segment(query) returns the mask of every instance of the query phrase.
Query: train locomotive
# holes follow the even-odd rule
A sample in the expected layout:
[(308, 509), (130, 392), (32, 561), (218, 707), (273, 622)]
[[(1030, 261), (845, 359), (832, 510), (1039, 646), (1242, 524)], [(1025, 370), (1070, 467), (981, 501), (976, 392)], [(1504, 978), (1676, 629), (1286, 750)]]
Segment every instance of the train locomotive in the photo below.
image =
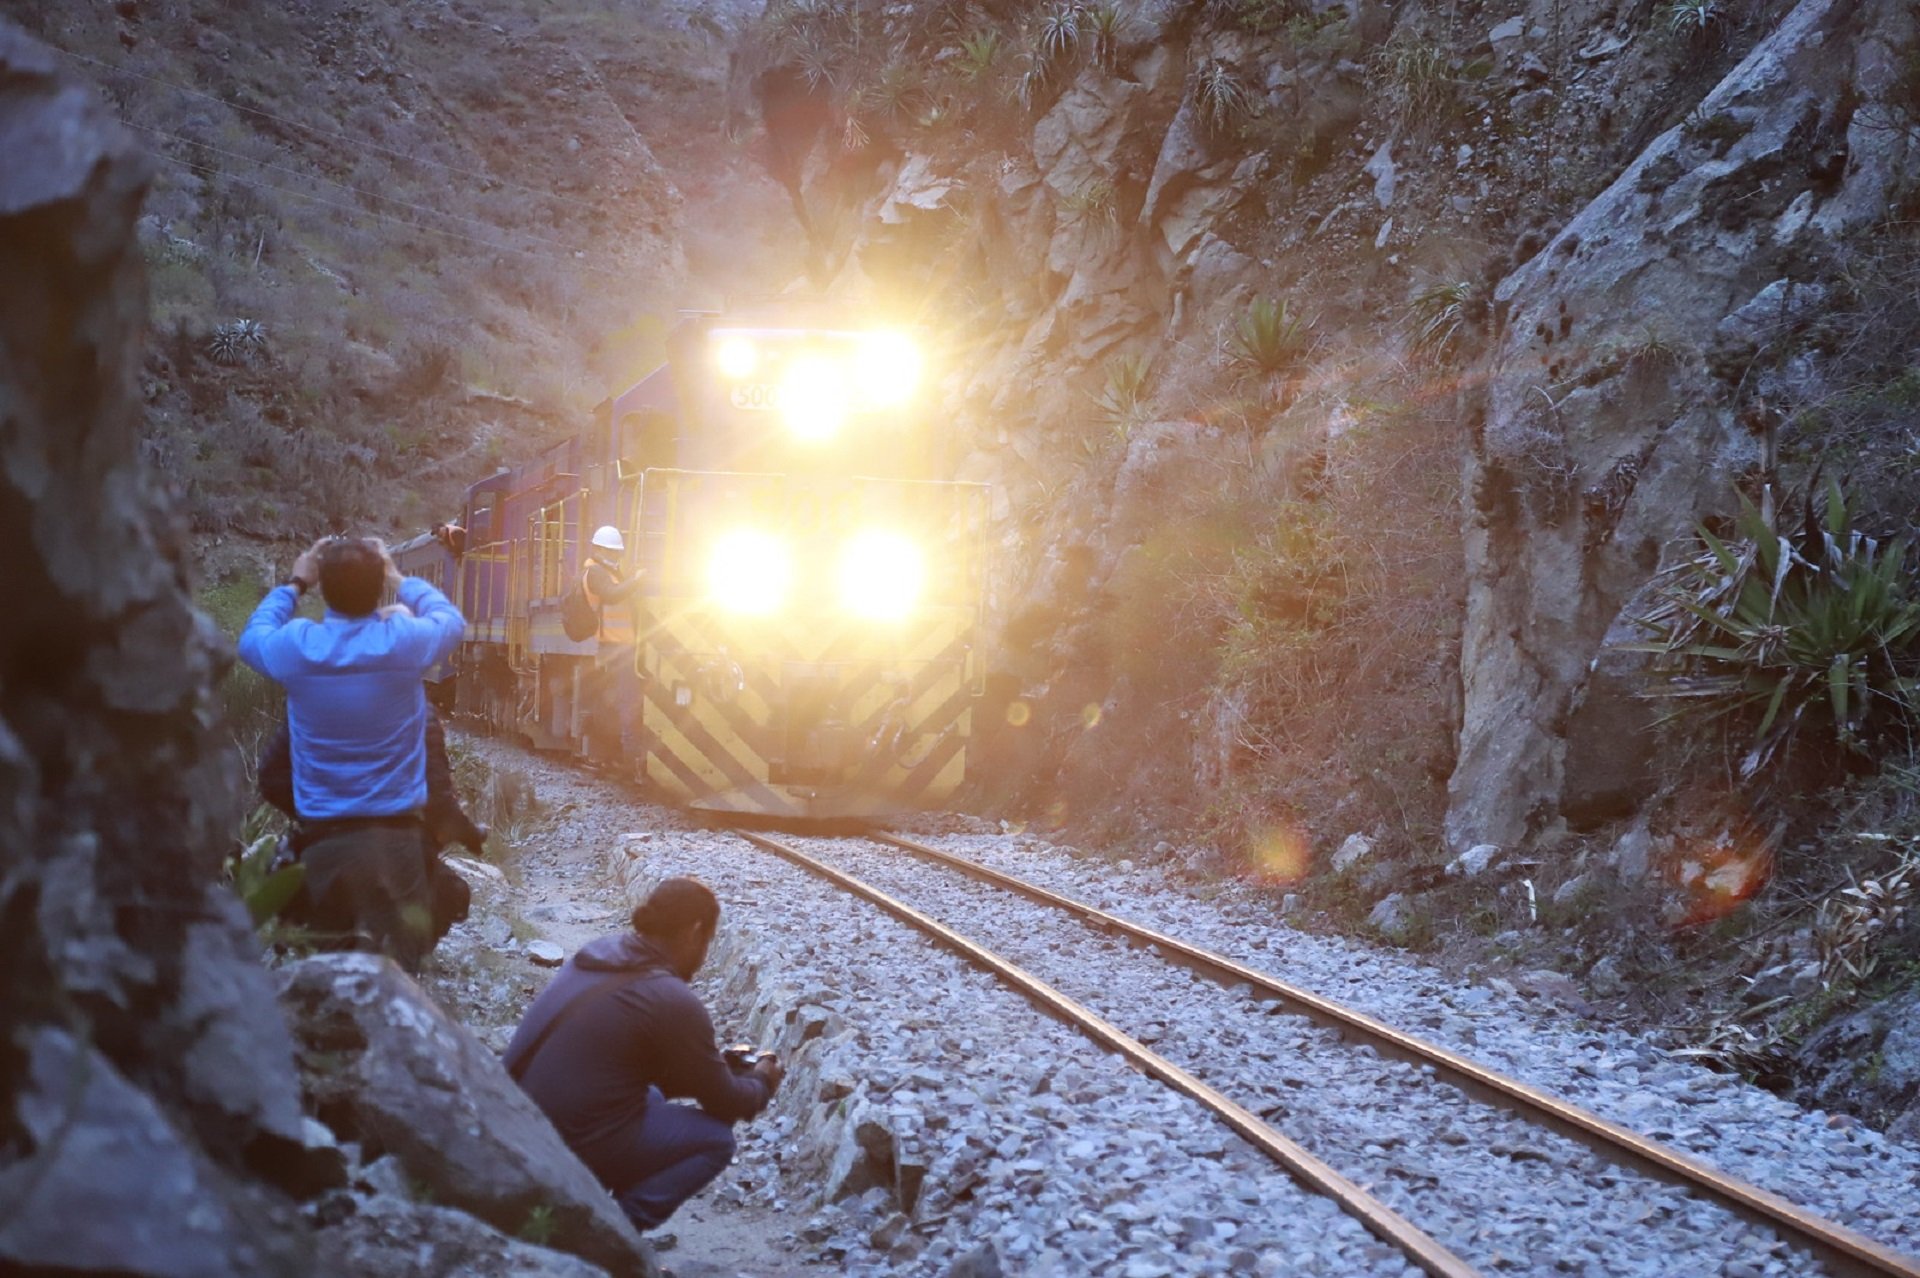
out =
[[(597, 408), (591, 425), (520, 467), (502, 470), (468, 488), (459, 520), (396, 548), (397, 565), (442, 585), (468, 618), (467, 635), (451, 666), (434, 672), (429, 692), (465, 720), (530, 743), (632, 773), (659, 798), (700, 810), (781, 818), (875, 818), (947, 801), (965, 779), (974, 705), (982, 690), (981, 634), (987, 587), (988, 489), (939, 477), (943, 445), (928, 428), (925, 360), (914, 334), (736, 311), (688, 318), (669, 337), (666, 364)], [(627, 604), (606, 604), (602, 632), (583, 641), (567, 637), (562, 602), (581, 579), (589, 537), (608, 524), (619, 531), (641, 584)]]

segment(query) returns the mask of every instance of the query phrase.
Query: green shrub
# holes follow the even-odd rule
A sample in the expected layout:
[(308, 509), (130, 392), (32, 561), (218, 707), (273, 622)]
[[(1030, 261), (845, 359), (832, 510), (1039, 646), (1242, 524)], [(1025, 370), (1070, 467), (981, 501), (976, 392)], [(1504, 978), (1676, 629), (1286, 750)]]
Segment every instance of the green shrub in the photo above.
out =
[(1873, 538), (1852, 527), (1848, 498), (1837, 481), (1828, 480), (1822, 512), (1808, 493), (1797, 526), (1787, 526), (1769, 500), (1758, 506), (1743, 498), (1733, 541), (1723, 541), (1702, 527), (1700, 552), (1673, 569), (1656, 602), (1640, 619), (1652, 638), (1628, 649), (1655, 653), (1656, 695), (1679, 701), (1675, 716), (1692, 713), (1710, 721), (1732, 718), (1754, 722), (1751, 741), (1738, 765), (1742, 776), (1752, 777), (1787, 755), (1804, 729), (1856, 755), (1866, 755), (1881, 729), (1912, 733), (1920, 716), (1920, 591), (1907, 561), (1907, 541)]
[(1255, 299), (1241, 316), (1228, 340), (1227, 357), (1230, 365), (1243, 373), (1272, 376), (1292, 371), (1310, 348), (1313, 333), (1311, 322), (1292, 313), (1288, 301), (1262, 297)]

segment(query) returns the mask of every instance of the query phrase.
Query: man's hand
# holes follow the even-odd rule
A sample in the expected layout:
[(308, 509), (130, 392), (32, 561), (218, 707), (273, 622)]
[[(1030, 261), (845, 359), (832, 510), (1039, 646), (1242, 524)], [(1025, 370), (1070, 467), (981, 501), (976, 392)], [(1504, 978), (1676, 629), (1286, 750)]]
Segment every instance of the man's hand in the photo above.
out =
[(370, 538), (370, 543), (378, 550), (383, 564), (385, 583), (388, 590), (397, 592), (402, 580), (402, 575), (395, 564), (387, 547), (381, 538)]
[(768, 1083), (769, 1095), (777, 1091), (785, 1075), (785, 1068), (778, 1058), (768, 1053), (755, 1064), (751, 1072)]
[(291, 570), (290, 579), (299, 583), (300, 590), (312, 590), (319, 582), (319, 565), (321, 553), (332, 538), (329, 536), (320, 538), (296, 559)]

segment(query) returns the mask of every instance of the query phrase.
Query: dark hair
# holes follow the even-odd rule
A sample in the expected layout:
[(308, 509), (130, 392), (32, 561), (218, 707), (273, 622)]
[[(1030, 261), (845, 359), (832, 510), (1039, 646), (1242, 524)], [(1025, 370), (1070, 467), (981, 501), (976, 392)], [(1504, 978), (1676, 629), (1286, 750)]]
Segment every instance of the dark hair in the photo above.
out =
[(385, 582), (385, 564), (379, 550), (369, 541), (356, 538), (339, 538), (320, 552), (319, 585), (327, 607), (348, 617), (358, 617), (370, 614), (378, 607)]
[(700, 924), (709, 935), (716, 928), (720, 912), (718, 901), (711, 889), (698, 880), (688, 877), (678, 877), (665, 880), (656, 886), (645, 901), (633, 910), (631, 921), (634, 931), (655, 938), (666, 938), (682, 934), (691, 924)]

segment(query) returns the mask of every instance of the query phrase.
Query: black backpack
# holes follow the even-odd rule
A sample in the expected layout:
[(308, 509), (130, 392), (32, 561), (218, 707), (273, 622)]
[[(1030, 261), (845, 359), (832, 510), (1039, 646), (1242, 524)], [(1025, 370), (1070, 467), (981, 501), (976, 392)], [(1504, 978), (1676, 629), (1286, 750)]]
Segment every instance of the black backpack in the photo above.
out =
[(561, 618), (563, 629), (569, 640), (582, 642), (596, 637), (600, 624), (599, 611), (588, 598), (585, 587), (584, 570), (561, 602)]

